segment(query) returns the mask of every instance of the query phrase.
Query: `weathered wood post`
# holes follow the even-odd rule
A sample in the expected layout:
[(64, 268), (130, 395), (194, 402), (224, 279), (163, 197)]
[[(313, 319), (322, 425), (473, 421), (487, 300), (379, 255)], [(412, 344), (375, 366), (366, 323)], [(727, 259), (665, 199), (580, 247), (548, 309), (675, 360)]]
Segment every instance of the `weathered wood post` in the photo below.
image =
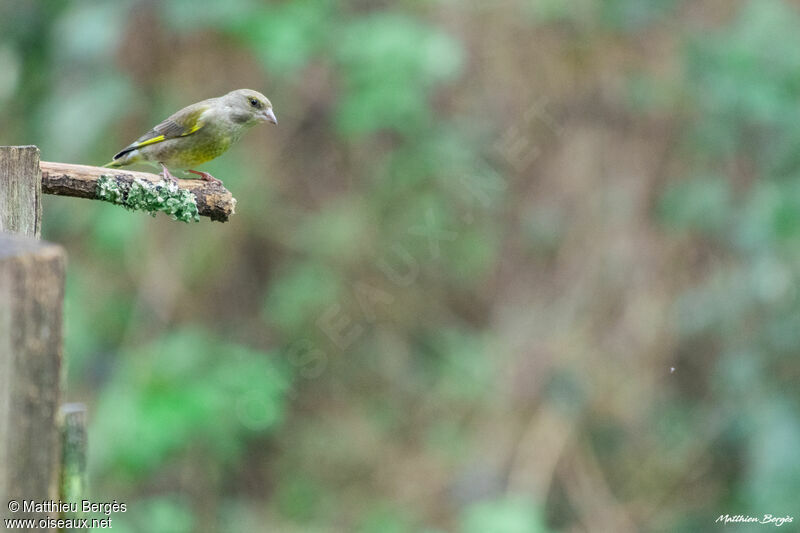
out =
[(19, 234), (39, 238), (41, 229), (41, 199), (42, 193), (39, 151), (36, 146), (20, 146), (6, 147), (0, 146), (0, 231)]
[[(0, 147), (0, 517), (19, 519), (31, 518), (40, 519), (52, 516), (50, 512), (32, 512), (24, 508), (24, 501), (45, 502), (58, 499), (58, 486), (60, 455), (60, 436), (57, 423), (57, 414), (60, 401), (60, 383), (62, 348), (62, 313), (64, 290), (65, 255), (61, 247), (38, 240), (41, 218), (41, 174), (39, 168), (39, 150), (35, 147)], [(35, 531), (52, 530), (38, 525), (24, 529)]]

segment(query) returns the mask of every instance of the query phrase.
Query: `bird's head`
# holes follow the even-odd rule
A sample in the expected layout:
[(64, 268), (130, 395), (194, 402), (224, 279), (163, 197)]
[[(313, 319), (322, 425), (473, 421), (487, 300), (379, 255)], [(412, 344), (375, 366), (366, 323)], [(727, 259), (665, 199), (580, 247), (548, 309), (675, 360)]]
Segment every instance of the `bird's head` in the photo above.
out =
[(222, 97), (223, 102), (231, 120), (239, 125), (250, 126), (264, 122), (268, 122), (276, 125), (278, 122), (273, 110), (272, 105), (268, 98), (259, 92), (248, 89), (240, 89), (231, 92)]

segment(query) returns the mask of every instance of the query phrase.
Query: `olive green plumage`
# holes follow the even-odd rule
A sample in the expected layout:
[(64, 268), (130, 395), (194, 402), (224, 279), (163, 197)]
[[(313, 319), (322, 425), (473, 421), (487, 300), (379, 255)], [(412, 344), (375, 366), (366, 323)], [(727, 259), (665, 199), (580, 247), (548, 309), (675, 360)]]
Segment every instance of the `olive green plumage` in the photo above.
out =
[[(270, 101), (261, 93), (247, 89), (239, 89), (217, 98), (213, 98), (193, 104), (177, 112), (159, 124), (114, 156), (113, 160), (105, 166), (116, 168), (139, 162), (149, 162), (182, 169), (188, 169), (218, 157), (237, 141), (248, 128), (263, 122), (278, 124)], [(204, 179), (214, 179), (206, 174), (195, 172), (204, 175)], [(165, 177), (171, 177), (165, 168)]]

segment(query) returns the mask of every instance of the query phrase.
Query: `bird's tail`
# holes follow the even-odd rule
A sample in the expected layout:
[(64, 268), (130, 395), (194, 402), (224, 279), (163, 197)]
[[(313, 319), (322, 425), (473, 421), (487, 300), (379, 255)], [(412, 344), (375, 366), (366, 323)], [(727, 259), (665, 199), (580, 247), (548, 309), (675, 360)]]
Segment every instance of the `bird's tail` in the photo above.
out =
[(139, 151), (132, 147), (128, 147), (116, 154), (110, 162), (104, 165), (104, 167), (111, 168), (118, 168), (138, 162), (142, 159)]

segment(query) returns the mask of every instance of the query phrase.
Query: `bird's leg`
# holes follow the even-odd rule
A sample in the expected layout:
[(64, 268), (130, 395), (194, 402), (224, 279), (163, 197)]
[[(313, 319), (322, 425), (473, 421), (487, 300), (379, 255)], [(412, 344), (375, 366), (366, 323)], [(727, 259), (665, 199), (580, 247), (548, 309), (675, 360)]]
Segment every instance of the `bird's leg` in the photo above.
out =
[(178, 183), (178, 179), (171, 174), (167, 168), (163, 163), (159, 163), (162, 168), (162, 171), (161, 175), (163, 179), (169, 182), (171, 182), (177, 185)]
[(189, 169), (188, 172), (201, 176), (201, 180), (217, 184), (222, 184), (223, 182), (206, 172), (198, 171)]

